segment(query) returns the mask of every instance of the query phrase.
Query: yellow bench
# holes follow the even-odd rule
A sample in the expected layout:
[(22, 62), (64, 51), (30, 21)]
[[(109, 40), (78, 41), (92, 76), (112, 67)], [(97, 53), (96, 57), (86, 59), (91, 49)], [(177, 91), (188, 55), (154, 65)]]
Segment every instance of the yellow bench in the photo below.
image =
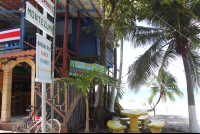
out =
[(127, 128), (128, 127), (121, 124), (120, 123), (119, 121), (110, 120), (107, 122), (107, 126), (109, 127), (109, 132), (118, 133), (124, 133), (124, 130), (122, 130)]
[[(140, 117), (139, 116), (138, 121), (141, 121), (142, 129), (143, 130), (145, 130), (147, 127), (147, 122), (148, 118), (146, 117)], [(126, 125), (125, 124), (126, 121), (130, 121), (130, 118), (120, 118), (120, 122), (122, 125)]]
[(162, 130), (160, 129), (165, 126), (165, 123), (162, 121), (156, 120), (151, 120), (149, 125), (148, 123), (148, 126), (152, 128), (150, 129), (152, 133), (161, 133)]
[(121, 118), (119, 119), (121, 124), (124, 125), (125, 125), (126, 120), (127, 121), (130, 121), (130, 118)]

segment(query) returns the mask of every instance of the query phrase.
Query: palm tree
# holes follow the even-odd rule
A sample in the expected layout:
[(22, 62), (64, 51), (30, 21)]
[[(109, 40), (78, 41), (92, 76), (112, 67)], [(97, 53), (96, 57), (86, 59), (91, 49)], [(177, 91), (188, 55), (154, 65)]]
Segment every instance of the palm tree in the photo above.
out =
[[(119, 84), (121, 84), (122, 75), (122, 71), (123, 59), (123, 37), (121, 37), (121, 41), (120, 50), (120, 60), (119, 73)], [(117, 102), (119, 102), (119, 92), (118, 91), (116, 96), (117, 98)]]
[(155, 70), (167, 69), (170, 62), (178, 57), (182, 57), (186, 77), (187, 87), (188, 102), (189, 116), (189, 122), (190, 132), (200, 132), (197, 120), (193, 88), (196, 86), (200, 86), (200, 71), (199, 73), (200, 65), (200, 55), (196, 52), (196, 47), (199, 47), (200, 41), (198, 34), (200, 33), (200, 29), (195, 25), (190, 23), (192, 19), (199, 20), (200, 12), (200, 2), (197, 0), (190, 1), (186, 0), (182, 0), (181, 4), (174, 0), (173, 2), (166, 4), (161, 5), (159, 0), (152, 0), (151, 5), (140, 5), (148, 10), (148, 14), (145, 13), (141, 18), (146, 17), (145, 21), (153, 27), (140, 27), (134, 28), (136, 29), (129, 33), (132, 41), (135, 41), (134, 46), (137, 47), (150, 45), (147, 51), (137, 59), (134, 63), (129, 66), (128, 73), (128, 78), (127, 80), (130, 88), (138, 91), (141, 85), (145, 85), (151, 75), (154, 74)]
[(75, 87), (76, 93), (78, 93), (81, 97), (82, 95), (85, 97), (86, 105), (86, 124), (85, 133), (89, 133), (89, 115), (88, 98), (89, 92), (93, 90), (93, 88), (97, 85), (103, 84), (104, 85), (109, 83), (111, 85), (118, 89), (118, 88), (116, 85), (116, 79), (113, 79), (106, 75), (106, 70), (101, 67), (102, 68), (98, 68), (94, 67), (94, 69), (88, 71), (87, 69), (79, 72), (81, 72), (81, 74), (74, 74), (76, 73), (75, 64), (71, 68), (73, 69), (70, 71), (75, 72), (70, 76), (64, 77), (59, 79), (58, 81), (62, 81), (62, 82), (66, 83), (66, 87), (62, 90), (60, 94), (63, 95), (66, 89), (67, 89), (67, 85), (72, 85)]
[[(114, 87), (112, 85), (112, 89), (110, 99), (108, 110), (112, 113), (116, 112), (114, 111), (115, 97), (115, 91), (116, 91)], [(117, 78), (117, 40), (114, 40), (114, 78)]]
[(178, 88), (176, 79), (173, 75), (166, 71), (162, 70), (159, 76), (154, 75), (150, 80), (147, 85), (151, 88), (151, 95), (148, 100), (150, 105), (151, 103), (152, 105), (153, 99), (156, 95), (157, 93), (161, 94), (159, 96), (159, 98), (156, 103), (152, 108), (152, 109), (148, 111), (154, 110), (154, 117), (155, 115), (155, 108), (160, 101), (162, 99), (166, 104), (167, 98), (168, 96), (169, 100), (174, 102), (175, 101), (175, 97), (174, 94), (179, 95), (177, 96), (182, 97), (183, 95), (183, 94), (179, 88)]

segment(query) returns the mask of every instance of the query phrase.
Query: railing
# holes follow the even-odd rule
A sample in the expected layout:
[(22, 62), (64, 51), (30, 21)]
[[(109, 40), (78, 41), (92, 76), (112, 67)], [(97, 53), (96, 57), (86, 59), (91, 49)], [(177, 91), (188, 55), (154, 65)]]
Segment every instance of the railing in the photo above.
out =
[[(27, 41), (28, 43), (35, 47), (36, 47), (36, 35), (32, 35), (34, 36), (28, 36)], [(29, 50), (33, 49), (33, 47), (27, 46), (27, 50)], [(50, 41), (50, 39), (49, 35), (47, 39), (49, 39)], [(52, 41), (52, 40), (51, 39), (51, 41)]]
[[(60, 95), (60, 92), (66, 88), (64, 82), (56, 81), (54, 81), (54, 102), (53, 100), (54, 106), (54, 118), (60, 121), (62, 126), (66, 126), (67, 124), (67, 132), (75, 132), (82, 124), (85, 119), (85, 111), (86, 109), (85, 98), (80, 96), (76, 93), (75, 87), (68, 85), (66, 90), (63, 95)], [(42, 108), (42, 97), (41, 92), (42, 84), (40, 83), (36, 83), (36, 87), (34, 91), (35, 94), (34, 105), (36, 107)], [(52, 95), (52, 89), (50, 84), (46, 84), (46, 92), (47, 96), (46, 105), (47, 109), (51, 109), (52, 105), (52, 99), (50, 99)], [(35, 113), (39, 116), (41, 116), (41, 110), (37, 113)], [(50, 115), (49, 118), (51, 117)]]
[(17, 43), (11, 43), (0, 45), (0, 55), (3, 54), (12, 53), (21, 51), (20, 50), (20, 42), (15, 42)]
[[(36, 35), (32, 36), (28, 36), (28, 38), (27, 42), (33, 46), (36, 47)], [(27, 45), (27, 50), (34, 49), (32, 47), (28, 46)]]
[[(113, 62), (113, 56), (111, 52), (107, 49), (106, 52), (106, 59), (112, 66)], [(100, 41), (98, 38), (96, 43), (97, 47), (97, 55), (100, 56), (101, 54), (100, 45)]]
[(113, 57), (111, 52), (107, 49), (106, 52), (106, 59), (112, 66), (113, 64)]

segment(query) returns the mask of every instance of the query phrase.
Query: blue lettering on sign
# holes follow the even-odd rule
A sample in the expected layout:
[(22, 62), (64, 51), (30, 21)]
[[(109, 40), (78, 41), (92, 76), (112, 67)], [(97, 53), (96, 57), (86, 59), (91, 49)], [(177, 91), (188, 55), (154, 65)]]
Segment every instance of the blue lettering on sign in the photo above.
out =
[(94, 68), (95, 67), (101, 69), (100, 72), (103, 72), (104, 70), (104, 66), (94, 63), (90, 64), (92, 63), (86, 63), (78, 61), (70, 60), (70, 68), (71, 66), (70, 70), (69, 75), (73, 75), (71, 74), (75, 75), (77, 73), (72, 72), (73, 67), (75, 67), (77, 71), (80, 70), (78, 71), (83, 70), (87, 70), (85, 69), (89, 70), (93, 70)]

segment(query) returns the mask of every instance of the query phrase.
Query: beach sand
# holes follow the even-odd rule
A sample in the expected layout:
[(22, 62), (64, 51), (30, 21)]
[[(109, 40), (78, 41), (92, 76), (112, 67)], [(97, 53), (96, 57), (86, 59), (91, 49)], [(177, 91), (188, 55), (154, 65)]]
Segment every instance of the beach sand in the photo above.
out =
[[(189, 127), (188, 108), (188, 104), (186, 103), (168, 102), (165, 104), (164, 102), (160, 101), (160, 102), (156, 107), (156, 113), (155, 111), (156, 116), (154, 116), (154, 112), (152, 111), (148, 113), (147, 117), (149, 117), (149, 119), (153, 119), (160, 120), (165, 122), (165, 128), (174, 129), (189, 133)], [(125, 109), (142, 109), (146, 110), (151, 108), (147, 102), (148, 101), (142, 100), (132, 100), (126, 101), (120, 100), (120, 102), (121, 106)], [(200, 127), (200, 103), (196, 103), (196, 110), (198, 122), (198, 123)], [(146, 106), (141, 104), (144, 102), (146, 102)]]
[[(188, 104), (186, 103), (182, 103), (174, 102), (176, 103), (168, 102), (166, 104), (161, 101), (156, 107), (156, 113), (155, 111), (156, 116), (154, 116), (154, 111), (148, 112), (148, 115), (144, 115), (150, 119), (147, 121), (147, 124), (150, 124), (149, 120), (157, 120), (163, 121), (165, 122), (165, 126), (162, 129), (162, 133), (185, 133), (183, 132), (189, 133), (189, 127), (188, 108)], [(149, 110), (151, 107), (148, 105), (146, 100), (120, 100), (120, 102), (121, 106), (125, 109), (136, 109)], [(99, 129), (94, 128), (96, 127), (90, 126), (90, 132), (93, 133), (108, 133), (109, 131), (108, 127)], [(200, 126), (200, 103), (196, 103), (196, 110), (198, 123)], [(150, 128), (148, 126), (146, 130), (141, 130), (141, 122), (138, 122), (138, 127), (141, 133), (151, 133)], [(85, 125), (84, 125), (77, 131), (75, 132), (79, 133), (83, 133), (85, 130)], [(130, 122), (127, 122), (126, 127), (127, 125), (127, 129), (124, 130), (124, 133), (128, 133), (128, 132), (130, 128)], [(145, 103), (146, 101), (146, 106), (142, 105), (144, 101)]]

